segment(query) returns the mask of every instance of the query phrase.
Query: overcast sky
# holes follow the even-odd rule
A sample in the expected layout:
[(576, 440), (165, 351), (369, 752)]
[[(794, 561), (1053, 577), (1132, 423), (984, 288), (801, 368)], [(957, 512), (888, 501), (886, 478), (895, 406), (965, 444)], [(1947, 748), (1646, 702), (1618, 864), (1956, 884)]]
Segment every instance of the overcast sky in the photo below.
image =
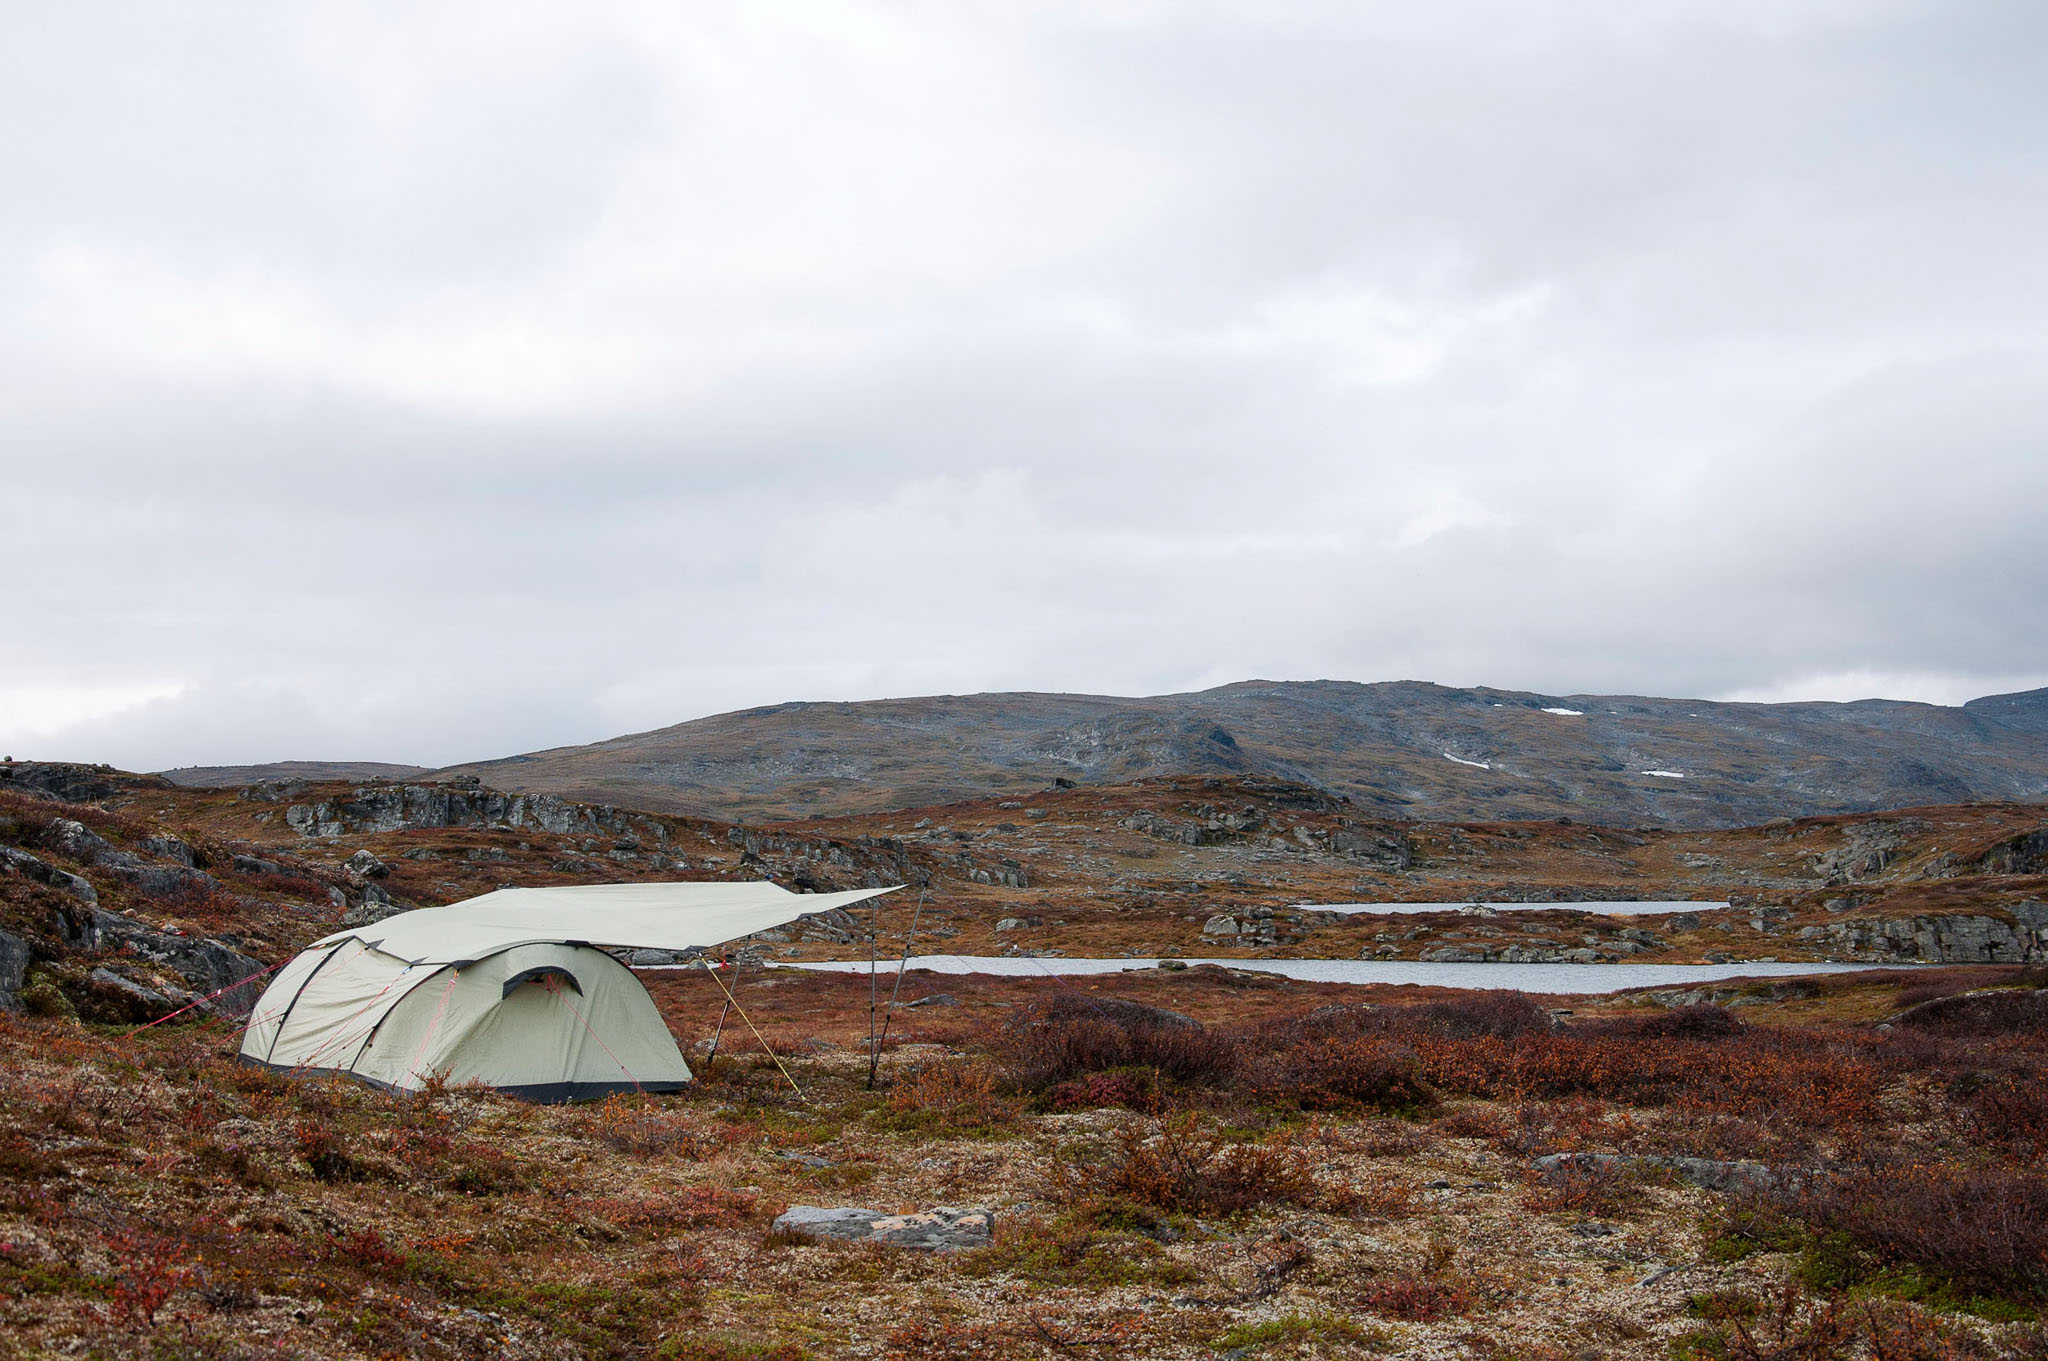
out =
[(92, 5), (8, 5), (0, 78), (0, 546), (13, 570), (0, 627), (0, 749), (141, 768), (293, 758), (450, 762), (609, 736), (757, 703), (1022, 688), (1158, 694), (1247, 678), (1424, 679), (1537, 690), (1753, 698), (1964, 698), (2048, 681), (2048, 5), (1836, 0), (1400, 3), (427, 4)]

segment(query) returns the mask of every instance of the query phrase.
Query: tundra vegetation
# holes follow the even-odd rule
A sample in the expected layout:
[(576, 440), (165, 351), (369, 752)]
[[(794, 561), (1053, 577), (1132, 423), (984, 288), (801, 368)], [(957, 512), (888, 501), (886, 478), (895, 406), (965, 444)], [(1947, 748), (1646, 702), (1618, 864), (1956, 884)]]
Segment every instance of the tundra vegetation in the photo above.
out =
[[(14, 765), (0, 809), (0, 1350), (0, 1357), (1033, 1357), (2008, 1358), (2048, 1356), (2048, 998), (2039, 961), (2048, 836), (2038, 806), (1949, 807), (1694, 833), (1528, 824), (1380, 824), (1317, 792), (1269, 780), (1173, 780), (1073, 789), (847, 821), (744, 827), (444, 785), (282, 786), (189, 790), (114, 771)], [(748, 1016), (718, 1027), (725, 993), (698, 970), (642, 974), (702, 1080), (683, 1093), (547, 1108), (438, 1084), (414, 1098), (239, 1066), (235, 1007), (259, 983), (137, 1031), (336, 928), (510, 884), (770, 875), (805, 888), (912, 882), (880, 918), (885, 958), (921, 909), (920, 944), (1045, 956), (1032, 976), (909, 977), (872, 1087), (868, 979), (760, 968), (760, 960), (865, 955), (872, 917), (815, 921), (741, 949), (731, 983)], [(1057, 952), (1417, 957), (1433, 951), (1580, 947), (1617, 959), (1976, 958), (1990, 961), (1586, 999), (1309, 983), (1211, 965), (1059, 980)], [(1286, 904), (1366, 895), (1451, 900), (1483, 896), (1734, 896), (1740, 912), (1636, 918), (1643, 940), (1585, 914), (1324, 918)], [(992, 1210), (992, 1243), (941, 1253), (775, 1232), (777, 1213), (796, 1205)]]
[[(408, 1099), (333, 1080), (297, 1080), (235, 1064), (229, 1022), (172, 1023), (136, 1033), (47, 1014), (0, 1018), (0, 1343), (10, 1355), (729, 1357), (1330, 1356), (2037, 1357), (2048, 1353), (2048, 993), (2026, 968), (1837, 976), (1753, 1008), (1579, 1003), (1567, 1017), (1516, 993), (1331, 1004), (1297, 986), (1204, 967), (1129, 980), (945, 980), (957, 1006), (918, 1009), (866, 1087), (866, 980), (746, 972), (737, 986), (775, 1056), (729, 1030), (692, 1091), (548, 1108), (442, 1085)], [(771, 1234), (770, 1220), (791, 1203), (993, 1208), (994, 1244), (947, 1254)], [(709, 979), (677, 974), (655, 988), (681, 1038), (695, 1041), (717, 1013)]]

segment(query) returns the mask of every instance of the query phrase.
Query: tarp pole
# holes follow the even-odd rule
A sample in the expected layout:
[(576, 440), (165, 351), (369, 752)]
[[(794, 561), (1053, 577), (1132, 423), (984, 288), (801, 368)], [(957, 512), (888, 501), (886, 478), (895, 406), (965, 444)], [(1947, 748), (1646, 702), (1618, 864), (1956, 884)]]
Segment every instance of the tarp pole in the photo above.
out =
[(877, 1033), (878, 980), (877, 971), (878, 913), (878, 902), (871, 901), (870, 914), (870, 980), (871, 984), (870, 1019), (871, 1073), (873, 1060), (872, 1056), (876, 1053)]
[(888, 1009), (883, 1018), (881, 1034), (871, 1053), (871, 1063), (867, 1086), (871, 1091), (877, 1082), (880, 1056), (900, 993), (908, 958), (911, 954), (916, 931), (921, 919), (921, 911), (927, 892), (921, 889), (910, 930), (907, 935)]
[(706, 1057), (707, 1064), (715, 1058), (722, 1033), (722, 1028), (731, 1009), (731, 1003), (729, 998), (722, 1007), (714, 1031)]

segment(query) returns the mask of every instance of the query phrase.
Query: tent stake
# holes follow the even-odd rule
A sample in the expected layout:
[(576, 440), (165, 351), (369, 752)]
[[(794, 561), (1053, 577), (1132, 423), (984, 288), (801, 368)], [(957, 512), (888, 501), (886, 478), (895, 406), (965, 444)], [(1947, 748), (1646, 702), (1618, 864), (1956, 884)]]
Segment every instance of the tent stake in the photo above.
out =
[(896, 1005), (919, 923), (926, 891), (921, 889), (910, 929), (906, 939), (890, 1001), (883, 1018), (880, 1040), (876, 1043), (871, 1054), (871, 1063), (867, 1086), (871, 1091), (877, 1081), (881, 1048), (885, 1045), (888, 1031)]

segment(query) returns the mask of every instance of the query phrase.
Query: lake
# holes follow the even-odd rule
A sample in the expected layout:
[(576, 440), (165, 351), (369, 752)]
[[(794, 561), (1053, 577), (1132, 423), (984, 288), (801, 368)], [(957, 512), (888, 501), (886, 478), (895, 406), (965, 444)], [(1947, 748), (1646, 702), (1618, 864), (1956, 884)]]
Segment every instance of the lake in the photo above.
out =
[(1731, 904), (1725, 901), (1646, 901), (1484, 902), (1466, 900), (1454, 902), (1307, 903), (1294, 904), (1294, 909), (1349, 914), (1409, 914), (1468, 911), (1476, 907), (1502, 913), (1552, 911), (1572, 911), (1611, 916), (1630, 916), (1727, 910)]
[[(1304, 981), (1364, 984), (1408, 984), (1471, 989), (1507, 989), (1543, 993), (1606, 993), (1645, 987), (1686, 986), (1738, 977), (1783, 977), (1859, 971), (1888, 966), (1815, 963), (1741, 963), (1718, 965), (1507, 963), (1454, 963), (1318, 959), (1187, 959), (1187, 965), (1214, 964), (1236, 969), (1268, 972)], [(998, 956), (921, 955), (910, 958), (909, 967), (944, 974), (986, 973), (995, 975), (1056, 977), (1106, 974), (1155, 968), (1157, 959), (1049, 958)], [(856, 973), (869, 970), (868, 960), (781, 962), (770, 966)], [(880, 972), (895, 973), (896, 963), (884, 959), (875, 966)]]

